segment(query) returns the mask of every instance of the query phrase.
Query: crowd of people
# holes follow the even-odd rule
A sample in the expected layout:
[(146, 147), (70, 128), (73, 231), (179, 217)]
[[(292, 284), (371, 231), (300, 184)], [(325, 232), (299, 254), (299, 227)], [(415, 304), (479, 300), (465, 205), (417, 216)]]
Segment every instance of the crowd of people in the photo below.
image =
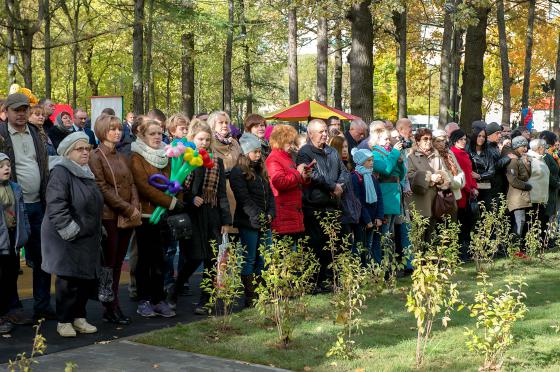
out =
[[(264, 117), (250, 113), (243, 122), (243, 132), (233, 125), (227, 112), (218, 111), (189, 118), (179, 113), (168, 118), (156, 108), (145, 115), (127, 114), (123, 122), (108, 108), (89, 127), (85, 109), (60, 113), (51, 121), (54, 105), (48, 99), (31, 106), (27, 96), (14, 92), (2, 104), (0, 131), (0, 252), (0, 333), (10, 332), (13, 326), (33, 322), (24, 313), (17, 289), (21, 247), (25, 247), (25, 260), (33, 272), (33, 318), (58, 320), (57, 331), (63, 338), (98, 330), (86, 320), (86, 303), (97, 291), (100, 268), (108, 268), (112, 277), (112, 299), (102, 302), (105, 321), (126, 326), (132, 320), (119, 307), (119, 285), (121, 270), (128, 252), (131, 279), (130, 296), (138, 301), (137, 313), (143, 317), (174, 317), (177, 303), (190, 278), (199, 267), (210, 268), (216, 260), (212, 242), (220, 244), (225, 233), (235, 235), (243, 248), (244, 261), (241, 276), (245, 291), (245, 306), (251, 306), (255, 297), (254, 286), (265, 267), (260, 250), (270, 245), (272, 234), (296, 242), (304, 237), (321, 264), (316, 280), (316, 292), (330, 291), (330, 253), (324, 250), (328, 238), (319, 221), (328, 213), (340, 217), (341, 233), (349, 236), (353, 251), (361, 255), (364, 263), (382, 260), (382, 236), (388, 233), (399, 256), (408, 248), (411, 207), (430, 220), (427, 239), (437, 222), (446, 215), (461, 223), (462, 259), (469, 260), (468, 243), (480, 202), (489, 208), (504, 194), (513, 223), (513, 233), (522, 240), (526, 231), (527, 211), (534, 210), (544, 224), (557, 215), (559, 177), (558, 138), (553, 132), (531, 133), (524, 128), (510, 129), (495, 123), (474, 122), (470, 137), (455, 123), (449, 123), (444, 130), (413, 129), (410, 119), (402, 118), (395, 123), (377, 120), (368, 125), (360, 119), (353, 120), (345, 131), (339, 117), (311, 120), (304, 135), (288, 124), (267, 125)], [(188, 176), (177, 195), (172, 196), (147, 182), (152, 175), (170, 176), (171, 164), (163, 146), (182, 137), (213, 154), (212, 168), (199, 167)], [(157, 206), (167, 208), (167, 217), (186, 212), (191, 220), (192, 237), (173, 242), (166, 227), (166, 216), (157, 224), (148, 222)], [(208, 294), (202, 290), (195, 313), (207, 315)], [(55, 275), (56, 311), (51, 307), (50, 276)], [(178, 250), (180, 259), (176, 269), (173, 262)], [(404, 275), (413, 268), (408, 262)]]

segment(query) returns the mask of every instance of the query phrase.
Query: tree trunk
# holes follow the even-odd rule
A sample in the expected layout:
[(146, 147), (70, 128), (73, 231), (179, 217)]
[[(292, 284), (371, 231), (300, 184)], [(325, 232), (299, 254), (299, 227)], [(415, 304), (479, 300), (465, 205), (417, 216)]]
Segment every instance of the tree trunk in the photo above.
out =
[[(530, 77), (531, 69), (532, 56), (533, 46), (533, 33), (535, 17), (536, 0), (529, 0), (528, 16), (526, 38), (526, 48), (525, 52), (524, 73), (523, 81), (522, 100), (522, 108), (528, 108), (529, 106)], [(522, 126), (524, 122), (524, 117), (521, 122)]]
[(195, 66), (194, 55), (195, 51), (194, 46), (194, 33), (186, 33), (182, 35), (182, 47), (183, 51), (182, 56), (181, 77), (182, 85), (182, 105), (183, 111), (190, 119), (195, 115), (194, 108), (195, 86)]
[(336, 34), (335, 44), (334, 75), (333, 103), (335, 108), (342, 110), (342, 89), (343, 67), (343, 60), (342, 62), (343, 54), (342, 37), (340, 29), (339, 29)]
[(299, 102), (298, 72), (297, 49), (297, 19), (296, 6), (292, 1), (289, 2), (288, 19), (288, 58), (289, 80), (289, 98), (290, 106)]
[(554, 92), (554, 115), (553, 113), (554, 121), (553, 128), (556, 133), (560, 128), (560, 32), (559, 34), (557, 52), (556, 68)]
[(509, 67), (509, 63), (506, 28), (505, 20), (504, 1), (502, 0), (497, 0), (497, 19), (499, 38), (500, 55), (501, 67), (503, 98), (502, 124), (510, 125), (511, 107), (511, 94), (510, 89), (511, 83)]
[(44, 0), (45, 18), (44, 41), (45, 50), (44, 53), (44, 62), (45, 84), (45, 98), (51, 99), (52, 88), (51, 67), (51, 53), (50, 20), (51, 16), (50, 7), (50, 0)]
[(73, 68), (72, 89), (72, 107), (77, 107), (77, 91), (78, 69), (78, 50), (79, 52), (78, 35), (80, 2), (75, 3), (73, 22), (74, 20), (73, 29), (73, 34), (72, 57)]
[(144, 106), (146, 111), (156, 107), (154, 93), (153, 68), (153, 57), (152, 53), (153, 37), (153, 22), (154, 0), (148, 0), (148, 18), (146, 26), (145, 36), (144, 40), (146, 53), (145, 53), (144, 76)]
[(143, 100), (143, 34), (144, 12), (144, 0), (135, 0), (134, 15), (133, 38), (133, 110), (135, 114), (139, 115), (144, 113)]
[(251, 71), (250, 52), (246, 25), (245, 14), (245, 5), (244, 0), (239, 0), (239, 16), (241, 28), (241, 34), (245, 36), (243, 40), (244, 62), (243, 71), (244, 69), (244, 77), (246, 89), (246, 113), (249, 114), (253, 112), (253, 95), (252, 82)]
[(450, 87), (451, 87), (450, 104), (451, 111), (448, 116), (449, 121), (458, 122), (459, 120), (460, 102), (461, 98), (459, 94), (459, 80), (461, 69), (463, 42), (463, 31), (457, 28), (455, 28), (453, 32), (453, 42), (451, 55), (452, 59)]
[(8, 31), (7, 39), (8, 59), (8, 71), (9, 85), (16, 84), (16, 67), (14, 63), (11, 63), (17, 58), (15, 52), (15, 45), (14, 34), (15, 32), (10, 18), (7, 19)]
[(94, 48), (93, 39), (87, 43), (85, 55), (85, 60), (84, 67), (86, 74), (86, 76), (91, 93), (92, 96), (98, 96), (99, 94), (98, 87), (98, 83), (95, 78), (93, 72), (93, 56)]
[(318, 21), (317, 36), (317, 49), (316, 72), (316, 97), (317, 101), (327, 104), (328, 70), (328, 22), (325, 17), (321, 17)]
[(407, 117), (407, 97), (406, 76), (407, 68), (406, 64), (407, 58), (407, 8), (406, 4), (402, 13), (393, 12), (393, 21), (395, 28), (397, 46), (396, 53), (396, 61), (397, 69), (396, 73), (397, 81), (397, 119)]
[(232, 93), (232, 60), (233, 44), (234, 22), (234, 0), (228, 0), (228, 11), (229, 17), (227, 37), (225, 52), (224, 56), (223, 71), (223, 110), (231, 115)]
[(450, 98), (451, 88), (452, 52), (453, 30), (453, 24), (452, 13), (455, 6), (454, 0), (447, 0), (444, 5), (445, 11), (441, 54), (440, 71), (440, 82), (439, 105), (439, 113), (438, 128), (443, 129), (449, 120)]
[(373, 29), (372, 16), (369, 7), (372, 0), (367, 0), (352, 5), (348, 14), (348, 18), (351, 23), (352, 44), (349, 56), (350, 70), (351, 98), (351, 110), (352, 114), (359, 116), (367, 123), (373, 121), (373, 101), (374, 97), (373, 86)]
[(171, 94), (170, 83), (172, 76), (172, 69), (171, 67), (167, 69), (166, 74), (166, 112), (170, 113), (171, 98)]
[(486, 33), (489, 8), (476, 8), (478, 23), (467, 28), (465, 51), (465, 62), (463, 76), (461, 110), (460, 126), (465, 132), (470, 133), (473, 121), (483, 119), (482, 114), (482, 103), (484, 78), (483, 61), (486, 48)]

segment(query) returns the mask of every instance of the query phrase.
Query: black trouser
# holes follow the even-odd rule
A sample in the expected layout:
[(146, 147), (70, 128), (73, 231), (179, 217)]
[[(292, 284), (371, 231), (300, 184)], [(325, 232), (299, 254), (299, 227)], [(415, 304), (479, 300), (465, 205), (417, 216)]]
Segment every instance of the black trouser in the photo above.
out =
[(86, 304), (95, 284), (95, 280), (63, 276), (57, 276), (55, 283), (56, 301), (56, 310), (58, 321), (61, 323), (71, 323), (77, 318), (86, 318)]
[(470, 233), (473, 226), (473, 222), (472, 215), (468, 206), (464, 208), (458, 208), (457, 217), (458, 215), (458, 222), (461, 224), (460, 229), (459, 242), (461, 245), (461, 249), (460, 256), (461, 260), (465, 261), (470, 258), (469, 245), (470, 247)]
[(309, 237), (309, 241), (308, 242), (310, 247), (319, 261), (320, 269), (317, 278), (317, 284), (321, 285), (330, 278), (332, 278), (332, 269), (327, 268), (332, 261), (332, 256), (330, 251), (324, 248), (326, 247), (328, 241), (328, 237), (324, 232), (320, 224), (320, 220), (315, 216), (315, 212), (324, 212), (320, 210), (305, 208), (304, 211), (304, 222), (306, 233)]
[[(176, 290), (179, 291), (189, 279), (196, 270), (200, 265), (202, 263), (205, 270), (202, 278), (212, 278), (208, 274), (209, 269), (215, 264), (215, 259), (185, 259), (178, 272), (176, 280)], [(202, 306), (208, 301), (209, 295), (201, 288), (200, 298), (200, 302)], [(183, 242), (180, 242), (181, 250), (188, 249), (184, 247)]]
[(19, 273), (19, 256), (12, 250), (9, 255), (0, 255), (0, 316), (2, 316), (9, 312), (10, 309), (13, 302), (13, 299), (17, 297), (17, 281)]
[(149, 223), (148, 219), (142, 219), (142, 225), (136, 228), (138, 254), (135, 275), (136, 279), (137, 293), (139, 300), (148, 301), (155, 305), (164, 299), (164, 272), (165, 264), (164, 249), (166, 249), (161, 234), (161, 229), (159, 224), (155, 225)]

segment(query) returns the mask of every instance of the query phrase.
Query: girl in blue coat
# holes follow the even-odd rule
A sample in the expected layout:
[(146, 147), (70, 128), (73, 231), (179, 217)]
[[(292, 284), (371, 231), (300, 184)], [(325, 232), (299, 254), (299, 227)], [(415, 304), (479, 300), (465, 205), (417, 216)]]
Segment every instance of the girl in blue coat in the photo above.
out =
[(380, 234), (379, 228), (382, 226), (384, 214), (384, 205), (382, 193), (378, 181), (373, 173), (374, 165), (374, 160), (372, 151), (365, 149), (352, 149), (352, 156), (356, 167), (352, 174), (352, 181), (354, 191), (361, 204), (360, 222), (355, 232), (355, 250), (357, 245), (361, 243), (369, 257), (369, 259), (374, 258), (377, 263), (381, 263)]

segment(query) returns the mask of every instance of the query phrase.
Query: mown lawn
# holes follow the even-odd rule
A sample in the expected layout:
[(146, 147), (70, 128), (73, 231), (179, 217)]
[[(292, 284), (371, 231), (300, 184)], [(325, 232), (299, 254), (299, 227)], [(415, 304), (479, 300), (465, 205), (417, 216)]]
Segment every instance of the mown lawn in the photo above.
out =
[[(295, 330), (292, 344), (287, 350), (276, 347), (276, 330), (271, 323), (262, 319), (254, 308), (233, 315), (233, 330), (225, 334), (216, 332), (216, 323), (211, 319), (154, 332), (140, 336), (135, 341), (149, 344), (301, 371), (406, 371), (414, 369), (416, 337), (415, 318), (405, 310), (406, 292), (411, 282), (408, 278), (400, 281), (398, 293), (385, 293), (368, 300), (362, 316), (365, 322), (362, 335), (356, 338), (356, 358), (349, 361), (325, 357), (326, 353), (334, 342), (340, 326), (333, 324), (334, 314), (328, 295), (312, 296), (308, 314), (301, 319)], [(526, 289), (529, 311), (524, 319), (514, 326), (515, 343), (508, 352), (503, 369), (509, 371), (560, 371), (560, 253), (548, 253), (544, 260), (514, 262), (504, 259), (498, 261), (493, 269), (489, 270), (490, 280), (497, 287), (503, 285), (508, 275), (523, 275), (528, 285)], [(470, 352), (465, 345), (464, 326), (474, 326), (474, 320), (469, 317), (467, 309), (454, 313), (448, 328), (444, 329), (440, 323), (434, 327), (432, 340), (428, 348), (422, 371), (476, 371), (484, 358)], [(476, 273), (471, 263), (463, 267), (457, 278), (461, 298), (470, 303), (476, 290)]]

